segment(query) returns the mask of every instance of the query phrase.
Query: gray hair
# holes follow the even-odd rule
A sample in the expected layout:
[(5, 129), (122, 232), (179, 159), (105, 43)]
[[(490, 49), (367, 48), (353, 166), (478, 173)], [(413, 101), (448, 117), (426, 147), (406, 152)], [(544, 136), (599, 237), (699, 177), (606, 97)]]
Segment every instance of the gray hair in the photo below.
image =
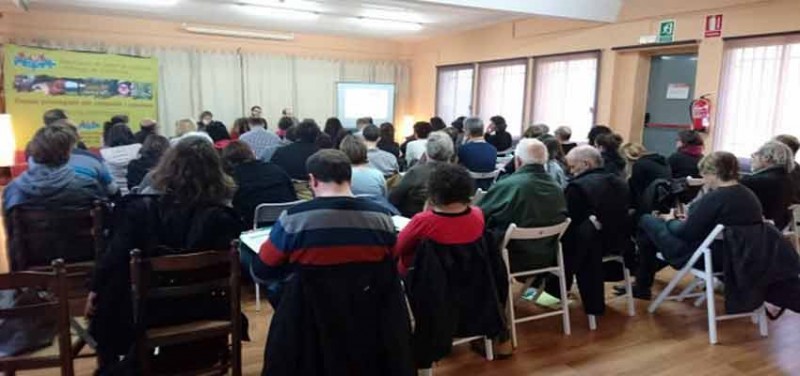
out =
[(787, 172), (791, 172), (795, 168), (794, 156), (791, 149), (786, 145), (777, 141), (770, 141), (760, 147), (754, 155), (760, 157), (769, 167), (779, 166), (784, 168)]
[(566, 126), (560, 126), (554, 131), (554, 135), (560, 140), (566, 141), (570, 140), (570, 139), (572, 135), (572, 129)]
[(426, 154), (429, 159), (442, 162), (449, 162), (454, 155), (454, 146), (451, 137), (443, 131), (437, 131), (430, 134), (427, 139), (426, 150)]
[(593, 147), (588, 145), (584, 145), (573, 148), (568, 154), (567, 159), (587, 162), (591, 167), (596, 168), (603, 167), (604, 163), (600, 151)]
[(484, 125), (483, 120), (477, 117), (469, 117), (463, 121), (464, 126), (464, 130), (471, 136), (476, 136), (483, 135), (484, 131)]
[(515, 155), (523, 165), (533, 164), (544, 165), (548, 162), (549, 157), (546, 145), (539, 140), (534, 138), (526, 138), (519, 141), (515, 150)]

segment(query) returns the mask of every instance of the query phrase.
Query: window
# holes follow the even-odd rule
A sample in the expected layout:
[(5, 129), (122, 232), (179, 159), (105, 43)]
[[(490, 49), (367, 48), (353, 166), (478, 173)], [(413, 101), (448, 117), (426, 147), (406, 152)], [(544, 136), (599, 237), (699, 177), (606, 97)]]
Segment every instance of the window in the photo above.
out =
[(717, 117), (714, 145), (717, 150), (725, 150), (744, 157), (749, 156), (773, 136), (784, 133), (797, 134), (797, 121), (800, 117), (800, 59), (800, 36), (785, 37), (734, 42), (727, 46), (720, 92), (720, 105)]
[(598, 67), (598, 53), (589, 53), (547, 58), (535, 59), (535, 70), (533, 100), (533, 115), (532, 119), (534, 124), (546, 124), (552, 129), (561, 126), (571, 127), (574, 141), (585, 141), (589, 131), (594, 124)]
[(479, 115), (487, 125), (491, 117), (498, 115), (504, 117), (508, 126), (507, 130), (511, 135), (516, 137), (521, 134), (525, 99), (527, 60), (516, 60), (504, 62), (483, 64), (480, 65), (478, 104)]
[(437, 102), (437, 114), (448, 124), (460, 116), (470, 116), (472, 112), (473, 82), (474, 70), (472, 66), (461, 66), (459, 67), (453, 67), (439, 68), (438, 73)]

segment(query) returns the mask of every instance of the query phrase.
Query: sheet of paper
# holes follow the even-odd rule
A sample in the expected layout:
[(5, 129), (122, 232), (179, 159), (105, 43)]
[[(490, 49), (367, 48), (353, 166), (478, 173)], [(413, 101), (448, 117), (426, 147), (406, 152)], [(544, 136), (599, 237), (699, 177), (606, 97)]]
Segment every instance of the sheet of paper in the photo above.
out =
[(672, 83), (668, 85), (667, 95), (666, 93), (666, 99), (678, 99), (682, 100), (689, 99), (690, 89), (690, 85), (685, 83)]
[(402, 231), (402, 229), (406, 227), (410, 221), (410, 219), (402, 216), (394, 216), (393, 215), (392, 220), (397, 231)]
[(271, 231), (271, 227), (267, 227), (258, 229), (245, 232), (240, 235), (240, 241), (249, 248), (252, 252), (258, 253), (261, 247), (268, 239)]

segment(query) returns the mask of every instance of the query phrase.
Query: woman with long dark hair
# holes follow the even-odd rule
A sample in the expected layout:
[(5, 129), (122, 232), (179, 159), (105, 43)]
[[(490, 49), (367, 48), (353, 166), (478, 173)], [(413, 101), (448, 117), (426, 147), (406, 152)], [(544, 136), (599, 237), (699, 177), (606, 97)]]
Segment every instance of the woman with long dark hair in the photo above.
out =
[(327, 118), (323, 131), (323, 133), (327, 134), (330, 138), (334, 148), (338, 148), (341, 141), (347, 134), (347, 133), (339, 119), (335, 117)]
[(491, 122), (488, 128), (485, 136), (485, 140), (496, 148), (499, 153), (511, 149), (513, 141), (511, 134), (507, 132), (507, 124), (505, 119), (501, 116), (493, 116), (490, 120)]
[(390, 153), (399, 159), (400, 153), (400, 145), (394, 140), (395, 134), (395, 127), (390, 123), (386, 122), (380, 125), (380, 138), (377, 144), (377, 147), (382, 150)]
[(138, 157), (142, 144), (136, 143), (135, 136), (129, 127), (123, 123), (118, 123), (111, 127), (108, 132), (105, 143), (106, 147), (100, 150), (101, 155), (114, 181), (123, 195), (128, 193), (127, 174), (128, 166), (130, 162)]
[(158, 163), (162, 156), (170, 146), (170, 142), (166, 137), (158, 135), (150, 135), (145, 140), (139, 152), (139, 158), (131, 161), (128, 166), (127, 173), (127, 181), (128, 189), (131, 190), (142, 182), (147, 173), (151, 171)]

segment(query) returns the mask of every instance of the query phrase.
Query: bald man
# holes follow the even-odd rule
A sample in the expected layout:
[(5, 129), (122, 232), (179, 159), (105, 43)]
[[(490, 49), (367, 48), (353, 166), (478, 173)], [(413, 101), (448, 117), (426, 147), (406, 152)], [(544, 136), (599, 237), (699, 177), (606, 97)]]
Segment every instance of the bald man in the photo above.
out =
[[(550, 226), (563, 222), (566, 218), (566, 204), (564, 194), (559, 186), (545, 170), (545, 165), (548, 160), (548, 152), (546, 146), (538, 139), (521, 139), (515, 151), (515, 173), (500, 181), (493, 186), (479, 203), (485, 217), (487, 228), (503, 233), (512, 222), (519, 227), (537, 227)], [(532, 241), (512, 242), (509, 246), (510, 265), (512, 272), (556, 265), (557, 239), (545, 239)]]

